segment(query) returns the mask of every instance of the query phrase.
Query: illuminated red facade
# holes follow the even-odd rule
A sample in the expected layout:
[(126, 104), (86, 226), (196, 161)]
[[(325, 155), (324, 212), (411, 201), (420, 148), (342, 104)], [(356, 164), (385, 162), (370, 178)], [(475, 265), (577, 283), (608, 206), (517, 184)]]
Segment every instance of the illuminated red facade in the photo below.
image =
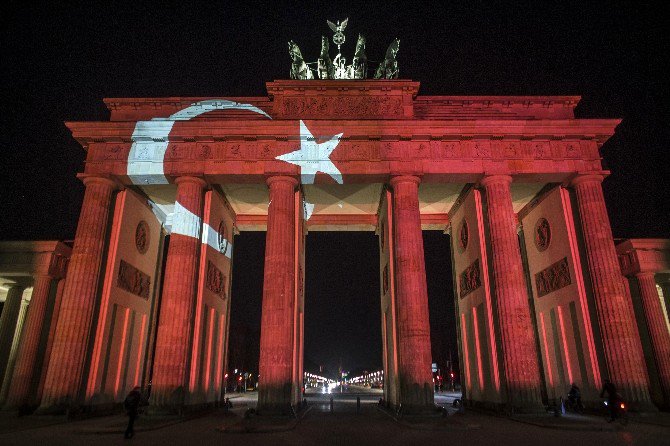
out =
[[(648, 367), (660, 368), (661, 394), (668, 398), (666, 361), (646, 361), (630, 294), (620, 270), (601, 188), (605, 176), (598, 149), (612, 135), (619, 120), (574, 118), (578, 97), (419, 96), (419, 83), (406, 80), (317, 81), (270, 81), (267, 97), (106, 99), (110, 121), (67, 123), (74, 137), (88, 151), (83, 179), (86, 191), (65, 285), (39, 410), (43, 413), (69, 405), (102, 406), (117, 404), (134, 385), (152, 385), (152, 411), (172, 411), (214, 405), (221, 401), (227, 352), (230, 299), (233, 235), (238, 231), (267, 230), (261, 334), (259, 412), (284, 412), (302, 399), (303, 296), (305, 233), (320, 230), (370, 230), (379, 234), (382, 323), (386, 401), (417, 412), (433, 406), (431, 349), (422, 229), (450, 232), (464, 398), (468, 404), (535, 411), (564, 394), (572, 381), (580, 384), (586, 402), (595, 402), (604, 377), (609, 376), (632, 404), (644, 410), (652, 407)], [(653, 320), (651, 344), (660, 358), (667, 350), (670, 337), (653, 283), (655, 271), (639, 275), (646, 318)], [(23, 402), (20, 395), (10, 399), (15, 406)], [(171, 234), (165, 254), (165, 235)]]

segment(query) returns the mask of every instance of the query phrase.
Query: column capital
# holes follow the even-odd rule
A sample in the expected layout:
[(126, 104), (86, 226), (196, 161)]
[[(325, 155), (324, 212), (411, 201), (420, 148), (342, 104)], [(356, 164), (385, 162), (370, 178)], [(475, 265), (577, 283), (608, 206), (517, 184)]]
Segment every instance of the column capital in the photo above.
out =
[(604, 176), (597, 174), (579, 174), (570, 181), (570, 185), (573, 187), (586, 182), (593, 182), (602, 183)]
[(22, 289), (24, 290), (30, 286), (29, 284), (25, 282), (25, 279), (23, 279), (19, 282), (15, 282), (17, 281), (11, 282), (6, 282), (2, 283), (2, 285), (8, 288), (8, 292), (12, 289)]
[(175, 179), (174, 183), (177, 185), (184, 183), (192, 183), (197, 185), (201, 187), (202, 188), (206, 188), (207, 184), (205, 180), (199, 177), (191, 176), (180, 176)]
[(266, 178), (266, 184), (267, 184), (269, 188), (273, 183), (280, 182), (286, 182), (291, 183), (296, 188), (299, 183), (297, 179), (293, 177), (284, 175), (277, 175), (275, 176), (270, 176)]
[(33, 283), (35, 283), (39, 280), (50, 280), (54, 279), (54, 275), (47, 273), (49, 272), (39, 271), (39, 270), (32, 274)]
[(637, 278), (648, 278), (650, 277), (655, 280), (655, 274), (657, 274), (653, 271), (643, 270), (644, 271), (640, 271), (633, 274)]
[(490, 184), (497, 183), (501, 183), (512, 184), (512, 177), (509, 175), (495, 174), (493, 175), (487, 175), (482, 178), (479, 182), (481, 186), (485, 187)]
[(397, 176), (393, 176), (390, 180), (390, 184), (393, 188), (397, 184), (407, 182), (411, 182), (417, 184), (417, 185), (421, 183), (421, 179), (419, 176), (413, 175), (395, 175)]
[(85, 186), (88, 186), (94, 184), (99, 184), (106, 185), (110, 187), (115, 190), (120, 188), (118, 184), (110, 178), (102, 176), (84, 174), (79, 176), (80, 180), (81, 179)]

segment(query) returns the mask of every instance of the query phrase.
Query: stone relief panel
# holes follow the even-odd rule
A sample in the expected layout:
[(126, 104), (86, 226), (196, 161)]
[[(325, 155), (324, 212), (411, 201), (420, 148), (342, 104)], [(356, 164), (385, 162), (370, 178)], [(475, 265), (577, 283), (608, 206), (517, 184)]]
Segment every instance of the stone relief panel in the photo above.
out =
[(464, 218), (459, 228), (458, 239), (459, 243), (458, 244), (460, 252), (464, 252), (467, 248), (469, 240), (469, 228), (466, 220)]
[(571, 278), (567, 258), (565, 257), (557, 262), (556, 262), (545, 269), (535, 274), (536, 290), (537, 288), (538, 298), (544, 296), (552, 292), (560, 289), (571, 284)]
[(165, 154), (165, 159), (176, 160), (189, 159), (193, 157), (194, 150), (196, 145), (192, 143), (170, 143), (167, 150)]
[(128, 158), (129, 148), (119, 144), (107, 144), (100, 147), (99, 156), (96, 156), (96, 159), (107, 161), (116, 161), (125, 160)]
[(149, 227), (146, 221), (142, 220), (138, 224), (136, 228), (135, 235), (135, 245), (138, 251), (142, 254), (146, 253), (149, 245), (150, 235)]
[[(461, 159), (468, 160), (491, 159), (501, 160), (508, 159), (523, 159), (552, 160), (556, 159), (577, 160), (594, 158), (593, 152), (599, 152), (593, 141), (483, 140), (435, 140), (391, 139), (378, 141), (365, 139), (348, 140), (346, 134), (341, 140), (335, 155), (338, 161), (366, 161), (412, 159)], [(298, 140), (273, 139), (263, 140), (241, 140), (194, 142), (170, 142), (164, 154), (153, 143), (137, 144), (135, 148), (135, 160), (140, 161), (171, 161), (194, 160), (198, 161), (219, 160), (273, 160), (277, 156), (295, 150), (299, 144)], [(105, 162), (124, 161), (128, 159), (129, 147), (123, 144), (100, 144), (90, 144), (88, 161)], [(597, 158), (591, 167), (586, 168), (600, 169), (600, 162)]]
[(144, 273), (125, 261), (121, 259), (117, 277), (117, 286), (122, 289), (143, 298), (145, 300), (149, 298), (150, 284), (151, 280), (150, 276)]
[(545, 251), (549, 246), (551, 242), (551, 228), (548, 221), (544, 218), (539, 218), (535, 225), (534, 230), (534, 240), (536, 248), (541, 252)]
[(459, 141), (449, 141), (433, 140), (428, 143), (430, 151), (430, 157), (438, 159), (452, 158), (461, 157), (462, 145), (463, 143)]
[(533, 157), (537, 159), (551, 159), (551, 147), (549, 141), (529, 141), (528, 144), (533, 146)]
[(213, 293), (219, 296), (224, 299), (226, 298), (225, 291), (225, 277), (223, 273), (218, 269), (214, 263), (208, 260), (207, 266), (206, 281), (206, 285), (209, 290)]
[(563, 143), (564, 149), (565, 157), (570, 158), (579, 158), (581, 155), (581, 151), (579, 141), (567, 141)]
[(380, 144), (380, 157), (383, 159), (399, 159), (401, 151), (400, 150), (400, 146), (399, 142), (383, 141)]
[(429, 141), (420, 141), (422, 142), (415, 143), (411, 145), (412, 150), (411, 151), (410, 157), (415, 158), (429, 158), (430, 154)]
[(480, 287), (481, 285), (481, 279), (479, 259), (477, 259), (460, 274), (459, 278), (460, 298), (463, 298)]
[(362, 97), (350, 96), (339, 96), (335, 97), (321, 96), (319, 97), (284, 97), (279, 100), (278, 113), (284, 117), (299, 117), (303, 119), (311, 117), (363, 117), (367, 118), (376, 117), (403, 116), (402, 98), (391, 96), (366, 96)]
[(467, 141), (463, 143), (467, 146), (469, 155), (473, 158), (491, 158), (491, 142), (486, 140), (474, 140), (472, 141)]
[(224, 144), (224, 155), (226, 159), (242, 159), (244, 151), (243, 148), (244, 143), (240, 142), (235, 142), (229, 143)]
[(207, 143), (209, 144), (198, 144), (196, 151), (197, 154), (197, 158), (200, 159), (205, 160), (213, 158), (214, 154), (214, 151), (211, 144)]

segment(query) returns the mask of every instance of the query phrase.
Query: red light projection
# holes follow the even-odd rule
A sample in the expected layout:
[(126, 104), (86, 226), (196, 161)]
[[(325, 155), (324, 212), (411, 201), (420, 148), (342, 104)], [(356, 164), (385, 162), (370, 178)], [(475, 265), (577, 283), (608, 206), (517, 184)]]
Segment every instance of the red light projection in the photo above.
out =
[(226, 280), (225, 275), (218, 269), (214, 263), (208, 260), (207, 266), (206, 285), (209, 290), (215, 294), (218, 295), (224, 299), (226, 298), (225, 288), (225, 284)]
[(571, 278), (567, 258), (565, 257), (547, 268), (535, 274), (535, 279), (538, 297), (541, 297), (565, 287), (571, 284)]
[(481, 286), (481, 280), (479, 259), (477, 259), (460, 274), (459, 280), (460, 294), (460, 298), (463, 298), (477, 289)]
[(118, 287), (145, 299), (149, 299), (149, 294), (151, 278), (149, 276), (123, 260), (121, 260), (118, 271), (117, 282)]

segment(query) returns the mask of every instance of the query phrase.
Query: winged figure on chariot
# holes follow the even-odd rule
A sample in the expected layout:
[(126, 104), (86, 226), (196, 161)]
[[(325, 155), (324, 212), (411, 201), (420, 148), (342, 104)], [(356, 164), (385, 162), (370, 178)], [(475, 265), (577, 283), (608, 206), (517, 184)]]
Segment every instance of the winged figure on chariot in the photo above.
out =
[[(305, 62), (299, 47), (295, 42), (289, 40), (289, 52), (292, 62), (290, 75), (292, 79), (308, 80), (313, 79), (365, 79), (368, 75), (368, 61), (366, 51), (366, 38), (359, 33), (351, 64), (347, 65), (346, 58), (342, 55), (341, 48), (347, 39), (344, 32), (348, 24), (348, 18), (336, 24), (327, 19), (327, 24), (333, 32), (332, 40), (338, 51), (335, 57), (331, 59), (329, 51), (329, 39), (323, 35), (321, 41), (321, 51), (317, 62)], [(374, 79), (398, 79), (398, 64), (396, 59), (400, 40), (396, 38), (387, 49), (385, 58), (378, 65), (374, 73)], [(309, 66), (316, 65), (315, 69)]]

